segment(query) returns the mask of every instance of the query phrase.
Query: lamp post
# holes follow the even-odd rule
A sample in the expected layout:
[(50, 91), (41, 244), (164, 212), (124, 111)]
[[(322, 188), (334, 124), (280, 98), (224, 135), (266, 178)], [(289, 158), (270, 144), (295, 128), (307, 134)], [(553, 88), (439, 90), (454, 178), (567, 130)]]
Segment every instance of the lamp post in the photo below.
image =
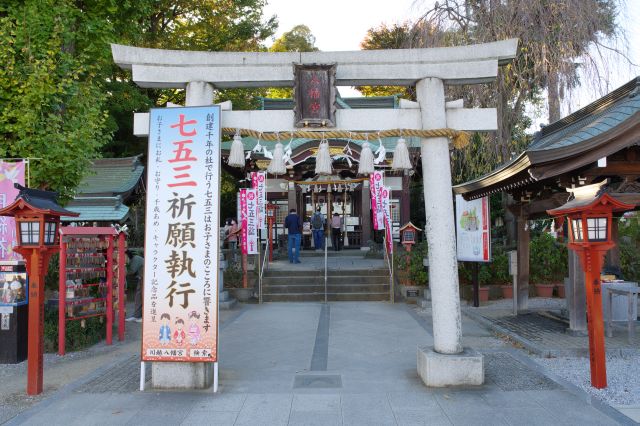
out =
[(65, 210), (56, 203), (57, 193), (26, 188), (16, 183), (15, 187), (20, 190), (14, 202), (10, 205), (0, 210), (0, 216), (9, 216), (15, 218), (18, 243), (14, 249), (23, 256), (26, 262), (29, 279), (28, 363), (27, 395), (39, 395), (43, 389), (43, 340), (44, 318), (44, 280), (51, 255), (60, 250), (58, 245), (60, 216), (78, 216), (78, 213)]
[(604, 256), (615, 244), (611, 239), (611, 229), (612, 213), (633, 209), (634, 206), (618, 201), (607, 193), (596, 195), (606, 182), (570, 190), (574, 195), (574, 199), (555, 209), (546, 211), (553, 216), (569, 217), (569, 240), (568, 247), (577, 253), (585, 273), (588, 331), (589, 339), (591, 382), (593, 387), (600, 389), (607, 387), (604, 330), (602, 310), (601, 273)]

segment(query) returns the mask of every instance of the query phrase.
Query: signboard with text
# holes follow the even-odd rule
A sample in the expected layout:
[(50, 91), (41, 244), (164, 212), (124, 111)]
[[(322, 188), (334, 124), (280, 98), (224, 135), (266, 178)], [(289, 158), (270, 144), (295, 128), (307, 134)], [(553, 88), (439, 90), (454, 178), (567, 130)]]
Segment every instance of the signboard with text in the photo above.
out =
[(372, 208), (373, 226), (374, 230), (378, 230), (385, 229), (384, 218), (384, 213), (381, 202), (380, 193), (381, 190), (384, 185), (384, 172), (380, 171), (375, 171), (370, 176), (371, 207)]
[(257, 254), (258, 252), (257, 232), (258, 228), (258, 200), (257, 191), (254, 189), (240, 189), (240, 196), (241, 220), (242, 233), (241, 246), (242, 254)]
[[(12, 203), (20, 191), (13, 186), (16, 182), (24, 186), (25, 182), (25, 163), (21, 161), (19, 162), (6, 162), (0, 161), (0, 208), (6, 207)], [(23, 258), (17, 253), (12, 250), (17, 243), (15, 221), (13, 217), (0, 216), (0, 261), (9, 261), (20, 260)]]
[(491, 261), (490, 240), (490, 229), (489, 202), (488, 197), (467, 201), (460, 195), (456, 195), (456, 219), (457, 241), (457, 257), (459, 261), (464, 261), (487, 262)]
[(266, 172), (251, 172), (252, 188), (256, 190), (257, 194), (258, 206), (258, 228), (265, 231), (266, 227)]
[(336, 95), (335, 82), (336, 64), (322, 65), (294, 64), (294, 96), (295, 104), (294, 108), (295, 122), (295, 127), (335, 127), (335, 105)]
[(391, 210), (390, 201), (391, 191), (390, 187), (383, 186), (380, 190), (379, 194), (381, 209), (382, 209), (384, 225), (385, 233), (385, 239), (387, 246), (387, 250), (389, 253), (393, 253), (392, 221), (391, 214)]
[(150, 118), (146, 219), (142, 351), (142, 361), (216, 362), (217, 358), (217, 344), (218, 316), (217, 304), (219, 244), (220, 146), (221, 134), (219, 106), (151, 109)]

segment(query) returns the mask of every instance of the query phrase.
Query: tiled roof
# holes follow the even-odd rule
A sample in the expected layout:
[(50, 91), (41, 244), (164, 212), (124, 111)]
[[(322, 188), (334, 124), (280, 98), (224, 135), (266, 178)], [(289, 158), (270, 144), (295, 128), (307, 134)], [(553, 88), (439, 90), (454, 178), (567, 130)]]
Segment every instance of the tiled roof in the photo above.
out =
[(65, 222), (122, 222), (127, 218), (129, 211), (129, 207), (121, 203), (121, 196), (114, 197), (77, 197), (66, 206), (67, 210), (74, 212), (79, 213), (80, 217), (63, 217), (61, 220)]
[(640, 110), (640, 76), (604, 97), (584, 108), (543, 129), (535, 138), (528, 148), (527, 152), (557, 149), (575, 145), (599, 135), (617, 126), (629, 118)]
[(90, 194), (110, 196), (115, 195), (125, 194), (133, 190), (141, 178), (143, 173), (144, 168), (139, 159), (139, 155), (134, 157), (99, 159), (93, 160), (93, 165), (90, 172), (82, 181), (77, 190), (79, 195), (86, 195)]
[(608, 135), (620, 126), (637, 125), (640, 108), (640, 77), (636, 77), (626, 84), (576, 112), (544, 128), (536, 134), (532, 143), (520, 155), (485, 175), (473, 180), (454, 186), (454, 192), (461, 194), (474, 193), (475, 195), (502, 188), (506, 180), (518, 175), (529, 181), (540, 178), (536, 174), (537, 167), (562, 161), (567, 165), (581, 155), (600, 146), (607, 146), (611, 139)]

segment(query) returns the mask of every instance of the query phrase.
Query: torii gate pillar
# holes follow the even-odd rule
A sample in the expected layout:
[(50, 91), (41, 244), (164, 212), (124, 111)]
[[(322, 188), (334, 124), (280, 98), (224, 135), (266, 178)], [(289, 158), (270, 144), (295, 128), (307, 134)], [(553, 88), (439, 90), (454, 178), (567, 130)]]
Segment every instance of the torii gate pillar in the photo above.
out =
[[(427, 386), (471, 385), (479, 385), (484, 382), (483, 355), (469, 349), (463, 351), (461, 340), (462, 335), (454, 218), (451, 179), (449, 144), (448, 139), (443, 137), (421, 139), (421, 151), (426, 221), (425, 227), (428, 245), (429, 267), (429, 285), (431, 291), (434, 347), (418, 347), (417, 360), (418, 373)], [(423, 129), (447, 128), (444, 88), (443, 80), (436, 78), (424, 78), (417, 83), (417, 99), (420, 104)]]

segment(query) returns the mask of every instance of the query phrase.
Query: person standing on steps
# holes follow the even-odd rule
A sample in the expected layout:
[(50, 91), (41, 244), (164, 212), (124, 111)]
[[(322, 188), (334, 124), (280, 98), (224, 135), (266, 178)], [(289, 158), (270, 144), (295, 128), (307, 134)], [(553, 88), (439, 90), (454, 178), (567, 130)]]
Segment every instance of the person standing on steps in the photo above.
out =
[(342, 219), (338, 213), (334, 213), (334, 214), (331, 220), (332, 236), (332, 242), (334, 251), (338, 251), (341, 249), (342, 227)]
[(325, 220), (324, 216), (321, 212), (321, 207), (317, 207), (316, 212), (312, 215), (311, 224), (314, 241), (314, 246), (316, 250), (324, 250), (324, 234)]
[(288, 232), (288, 254), (289, 262), (298, 264), (301, 263), (299, 259), (301, 240), (301, 233), (303, 225), (301, 217), (297, 214), (295, 209), (291, 209), (285, 220), (284, 225)]

